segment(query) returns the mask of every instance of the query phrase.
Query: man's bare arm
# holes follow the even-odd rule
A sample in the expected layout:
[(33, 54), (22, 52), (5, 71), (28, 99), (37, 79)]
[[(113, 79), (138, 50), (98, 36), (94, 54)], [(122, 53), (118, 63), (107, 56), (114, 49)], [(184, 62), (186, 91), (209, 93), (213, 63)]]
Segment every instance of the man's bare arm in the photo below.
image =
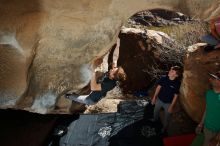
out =
[(154, 97), (153, 95), (152, 102), (151, 102), (153, 106), (156, 102), (157, 97), (160, 91), (161, 87), (162, 86), (158, 85), (155, 90)]
[(96, 73), (94, 72), (91, 79), (90, 84), (91, 90), (94, 91), (101, 91), (101, 84), (96, 82)]
[(168, 112), (172, 113), (175, 105), (177, 101), (178, 95), (179, 94), (174, 94), (173, 100), (172, 101), (168, 110)]

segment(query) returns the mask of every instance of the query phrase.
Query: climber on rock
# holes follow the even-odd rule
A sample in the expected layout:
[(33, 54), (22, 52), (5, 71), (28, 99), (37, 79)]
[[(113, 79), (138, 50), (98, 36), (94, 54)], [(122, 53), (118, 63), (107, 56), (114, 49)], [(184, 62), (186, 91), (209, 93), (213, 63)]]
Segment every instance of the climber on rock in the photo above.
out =
[[(91, 105), (96, 103), (101, 99), (106, 96), (107, 92), (111, 90), (117, 85), (116, 82), (119, 81), (125, 81), (126, 79), (126, 75), (123, 68), (121, 67), (117, 67), (117, 61), (119, 57), (119, 50), (120, 44), (120, 40), (118, 37), (117, 41), (116, 46), (113, 51), (112, 62), (109, 66), (109, 71), (105, 73), (101, 76), (101, 77), (97, 75), (101, 72), (98, 72), (94, 71), (90, 84), (91, 89), (91, 93), (88, 95), (80, 95), (73, 93), (64, 95), (67, 97), (65, 98), (67, 98), (74, 101), (88, 105)], [(103, 61), (107, 61), (110, 55), (110, 53), (109, 51), (107, 55), (107, 59), (103, 59)]]
[(113, 68), (108, 71), (110, 72), (105, 73), (101, 79), (99, 79), (98, 83), (95, 77), (95, 72), (94, 74), (91, 81), (92, 84), (97, 84), (94, 86), (99, 86), (101, 87), (100, 90), (92, 91), (91, 92), (89, 95), (78, 95), (73, 93), (71, 94), (66, 94), (66, 98), (67, 98), (74, 101), (88, 105), (92, 105), (96, 103), (101, 99), (106, 96), (107, 92), (111, 90), (117, 85), (116, 82), (119, 81), (125, 81), (126, 79), (126, 75), (122, 67), (113, 67)]

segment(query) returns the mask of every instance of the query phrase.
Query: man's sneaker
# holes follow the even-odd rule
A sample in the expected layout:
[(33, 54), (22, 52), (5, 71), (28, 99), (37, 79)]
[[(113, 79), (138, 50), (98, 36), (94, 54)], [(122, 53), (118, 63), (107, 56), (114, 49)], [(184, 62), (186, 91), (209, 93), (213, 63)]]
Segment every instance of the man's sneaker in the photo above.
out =
[(67, 98), (72, 95), (71, 93), (66, 93), (68, 94), (65, 94), (66, 99)]
[(68, 93), (64, 95), (66, 96), (65, 97), (68, 99), (73, 100), (73, 99), (78, 97), (79, 95), (75, 93)]
[(68, 129), (68, 127), (61, 125), (57, 126), (54, 130), (53, 135), (55, 136), (59, 136), (60, 137), (67, 133)]

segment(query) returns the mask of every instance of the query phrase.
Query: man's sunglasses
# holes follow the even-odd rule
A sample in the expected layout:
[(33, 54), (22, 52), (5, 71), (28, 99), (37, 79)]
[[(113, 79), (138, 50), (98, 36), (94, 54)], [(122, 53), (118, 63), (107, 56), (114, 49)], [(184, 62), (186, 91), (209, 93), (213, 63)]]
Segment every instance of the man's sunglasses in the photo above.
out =
[(209, 75), (210, 76), (215, 79), (216, 79), (220, 81), (220, 78), (214, 74), (210, 73), (208, 73)]

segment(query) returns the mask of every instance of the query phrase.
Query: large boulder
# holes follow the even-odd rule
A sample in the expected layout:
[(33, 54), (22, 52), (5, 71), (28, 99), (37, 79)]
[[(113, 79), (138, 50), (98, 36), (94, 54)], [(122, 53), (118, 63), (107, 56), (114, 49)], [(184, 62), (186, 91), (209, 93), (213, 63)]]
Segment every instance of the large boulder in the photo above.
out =
[(159, 9), (154, 9), (152, 10), (146, 11), (142, 11), (137, 13), (130, 18), (129, 17), (128, 23), (132, 25), (136, 25), (140, 24), (146, 26), (155, 26), (160, 27), (169, 25), (173, 25), (182, 24), (187, 21), (192, 20), (189, 17), (179, 12), (175, 12), (167, 10)]
[[(173, 59), (177, 56), (179, 49), (174, 40), (173, 40), (166, 34), (158, 31), (150, 30), (144, 30), (133, 28), (127, 28), (123, 27), (119, 36), (121, 41), (118, 64), (124, 68), (127, 75), (127, 79), (122, 86), (125, 92), (130, 93), (134, 93), (137, 91), (143, 91), (147, 92), (150, 87), (152, 86), (156, 79), (158, 79), (161, 74), (165, 74), (164, 70), (168, 70), (171, 65), (177, 63), (177, 59)], [(171, 54), (176, 54), (174, 55)]]
[(0, 0), (0, 21), (0, 52), (1, 56), (0, 61), (1, 70), (0, 87), (0, 108), (18, 108), (40, 113), (49, 113), (54, 112), (55, 107), (61, 106), (65, 109), (69, 107), (71, 103), (66, 101), (62, 95), (70, 90), (77, 92), (82, 88), (88, 84), (91, 78), (91, 70), (90, 66), (95, 58), (103, 55), (115, 42), (121, 26), (130, 16), (139, 11), (147, 9), (160, 8), (174, 10), (178, 10), (191, 16), (195, 16), (206, 19), (217, 15), (220, 10), (216, 4), (219, 0), (210, 0), (205, 3), (201, 0), (194, 0), (190, 1), (180, 0), (146, 0), (141, 0), (137, 1), (129, 0), (110, 0), (106, 1), (100, 0), (83, 0), (85, 1), (71, 0), (62, 1), (56, 0), (49, 0), (45, 1), (41, 0), (22, 0), (18, 1), (14, 0)]
[(181, 87), (181, 93), (180, 100), (185, 110), (190, 116), (194, 121), (198, 122), (201, 120), (203, 113), (205, 109), (205, 91), (210, 88), (210, 85), (208, 80), (209, 76), (208, 77), (208, 72), (214, 72), (220, 69), (220, 50), (215, 50), (208, 52), (204, 51), (204, 47), (206, 44), (199, 43), (189, 47), (188, 49), (188, 53), (185, 59), (184, 64), (184, 70), (183, 79)]

